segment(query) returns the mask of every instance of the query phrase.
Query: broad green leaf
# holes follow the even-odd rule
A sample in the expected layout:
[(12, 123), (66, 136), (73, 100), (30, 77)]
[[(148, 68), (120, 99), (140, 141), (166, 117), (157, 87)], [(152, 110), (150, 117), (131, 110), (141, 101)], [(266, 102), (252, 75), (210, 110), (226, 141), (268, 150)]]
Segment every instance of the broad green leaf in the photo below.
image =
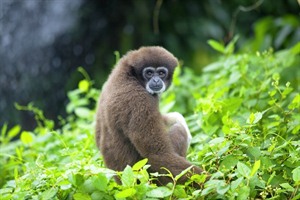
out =
[(75, 193), (73, 196), (74, 200), (91, 200), (91, 198), (88, 194), (82, 193)]
[(186, 198), (187, 196), (187, 194), (185, 190), (186, 187), (183, 185), (176, 185), (175, 189), (173, 193), (173, 197), (174, 196), (178, 198)]
[(241, 184), (244, 179), (245, 178), (242, 177), (238, 178), (238, 179), (231, 182), (231, 187), (233, 190), (237, 189), (240, 184)]
[(237, 169), (238, 173), (245, 177), (245, 178), (249, 179), (251, 170), (250, 169), (247, 165), (241, 162), (238, 162), (237, 165)]
[(230, 185), (228, 184), (224, 181), (220, 182), (219, 183), (217, 186), (217, 193), (223, 195), (230, 189)]
[(237, 158), (233, 155), (229, 155), (225, 157), (221, 163), (220, 166), (221, 169), (225, 168), (227, 170), (232, 170), (237, 163), (238, 162), (238, 158)]
[(283, 183), (281, 184), (279, 185), (288, 191), (293, 192), (295, 189), (288, 183)]
[(247, 186), (243, 186), (239, 188), (237, 192), (238, 192), (237, 200), (243, 200), (248, 199), (248, 198), (250, 194), (250, 188)]
[(72, 186), (72, 185), (68, 180), (65, 180), (61, 181), (57, 184), (60, 186), (61, 190), (66, 190), (71, 188)]
[(115, 197), (118, 198), (125, 198), (133, 196), (136, 192), (137, 191), (133, 188), (129, 188), (127, 189), (126, 189), (122, 191), (115, 194)]
[(131, 167), (127, 165), (123, 172), (122, 173), (121, 182), (122, 180), (122, 185), (125, 187), (130, 187), (134, 185), (135, 180), (133, 171)]
[(262, 119), (263, 113), (261, 112), (257, 112), (255, 113), (251, 113), (248, 119), (247, 118), (247, 123), (250, 124), (255, 124)]
[(81, 80), (78, 85), (79, 90), (83, 92), (87, 92), (89, 88), (90, 84), (88, 80)]
[(78, 107), (77, 109), (76, 107), (74, 111), (77, 116), (81, 118), (89, 118), (91, 115), (91, 113), (89, 109), (84, 107)]
[(21, 134), (21, 137), (20, 138), (23, 144), (27, 145), (33, 142), (34, 135), (32, 133), (25, 131), (24, 130)]
[(261, 155), (261, 151), (260, 147), (249, 147), (246, 151), (247, 155), (248, 155), (252, 158), (256, 160), (257, 159), (259, 159)]
[(133, 165), (132, 169), (133, 171), (137, 171), (141, 169), (145, 166), (148, 161), (148, 159), (146, 158), (144, 159), (139, 161)]
[(77, 174), (72, 173), (68, 175), (68, 179), (72, 185), (76, 186), (77, 187), (78, 187), (84, 183), (84, 178), (82, 174), (75, 173)]
[(51, 188), (47, 190), (42, 193), (42, 200), (46, 200), (51, 199), (56, 195), (58, 190), (55, 188)]
[(272, 75), (272, 79), (275, 81), (279, 81), (280, 79), (280, 74), (279, 73), (275, 73)]
[(214, 40), (208, 40), (208, 44), (215, 50), (220, 52), (221, 53), (225, 53), (225, 49), (224, 45)]
[(15, 126), (8, 131), (8, 137), (11, 138), (15, 137), (20, 131), (21, 129), (22, 128), (18, 125)]
[(92, 184), (99, 190), (102, 191), (106, 191), (107, 187), (108, 181), (107, 177), (104, 174), (100, 173), (99, 172), (98, 176), (96, 176), (93, 180)]
[(164, 187), (159, 187), (152, 190), (146, 193), (146, 196), (156, 198), (162, 198), (170, 196), (172, 194), (172, 190), (168, 188), (163, 186)]
[(215, 138), (210, 141), (209, 142), (210, 146), (214, 146), (219, 144), (223, 142), (224, 140), (225, 142), (225, 138), (223, 137), (217, 137), (219, 138)]
[(288, 107), (290, 110), (299, 109), (300, 107), (300, 94), (297, 94), (289, 105)]
[(300, 182), (300, 167), (295, 168), (292, 172), (293, 176), (293, 180), (296, 182)]
[(110, 195), (108, 194), (110, 193), (99, 192), (101, 191), (97, 191), (93, 192), (91, 196), (92, 200), (103, 200), (101, 199), (106, 200), (115, 200), (114, 196)]
[(260, 167), (260, 165), (261, 161), (259, 160), (255, 162), (250, 174), (250, 177), (254, 176), (257, 171)]

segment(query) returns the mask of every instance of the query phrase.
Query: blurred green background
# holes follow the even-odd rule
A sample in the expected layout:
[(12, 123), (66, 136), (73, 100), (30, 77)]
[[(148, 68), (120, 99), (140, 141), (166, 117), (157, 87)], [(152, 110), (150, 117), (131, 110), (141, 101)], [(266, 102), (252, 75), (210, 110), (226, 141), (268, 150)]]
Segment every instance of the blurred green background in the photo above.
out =
[(182, 66), (191, 68), (196, 74), (201, 74), (202, 68), (220, 56), (208, 46), (207, 39), (213, 39), (227, 44), (235, 35), (239, 35), (236, 50), (240, 52), (261, 51), (271, 48), (278, 50), (290, 47), (300, 40), (300, 8), (296, 0), (234, 0), (230, 1), (218, 0), (188, 0), (184, 1), (174, 0), (165, 1), (161, 0), (142, 1), (138, 0), (127, 1), (115, 0), (105, 1), (87, 0), (57, 0), (47, 1), (25, 0), (1, 0), (0, 7), (0, 126), (7, 122), (9, 126), (19, 123), (25, 129), (31, 130), (35, 125), (34, 116), (29, 112), (17, 111), (14, 105), (15, 102), (25, 106), (31, 101), (45, 112), (46, 117), (56, 120), (58, 115), (64, 116), (67, 99), (66, 95), (68, 91), (77, 87), (78, 81), (82, 79), (82, 74), (77, 71), (78, 66), (82, 66), (95, 82), (97, 88), (101, 88), (115, 62), (114, 51), (119, 51), (122, 56), (129, 50), (148, 45), (162, 45), (180, 59)]

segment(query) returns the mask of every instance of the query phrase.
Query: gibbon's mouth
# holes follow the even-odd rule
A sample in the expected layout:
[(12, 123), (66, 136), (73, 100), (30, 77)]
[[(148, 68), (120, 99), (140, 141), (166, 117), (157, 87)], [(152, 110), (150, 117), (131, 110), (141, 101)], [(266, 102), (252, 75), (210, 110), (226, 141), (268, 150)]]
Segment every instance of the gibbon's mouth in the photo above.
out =
[(150, 86), (150, 89), (154, 91), (159, 91), (164, 87), (162, 86)]
[(149, 87), (148, 84), (146, 88), (149, 93), (153, 95), (154, 94), (160, 94), (164, 92), (166, 88), (164, 85), (160, 86), (153, 86)]

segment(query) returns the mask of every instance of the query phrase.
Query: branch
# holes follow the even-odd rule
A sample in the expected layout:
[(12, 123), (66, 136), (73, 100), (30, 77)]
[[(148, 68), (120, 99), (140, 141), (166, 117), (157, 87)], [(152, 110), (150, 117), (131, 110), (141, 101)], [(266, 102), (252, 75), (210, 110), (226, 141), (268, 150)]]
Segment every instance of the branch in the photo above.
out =
[(156, 3), (153, 14), (153, 26), (154, 32), (155, 34), (159, 34), (159, 22), (158, 24), (159, 17), (159, 13), (161, 6), (163, 2), (163, 0), (157, 0)]
[(233, 17), (231, 21), (229, 32), (229, 39), (231, 39), (233, 37), (235, 29), (237, 18), (238, 15), (240, 11), (245, 12), (249, 12), (259, 7), (260, 6), (261, 6), (264, 1), (265, 0), (259, 0), (252, 5), (247, 7), (243, 6), (239, 6), (234, 12)]

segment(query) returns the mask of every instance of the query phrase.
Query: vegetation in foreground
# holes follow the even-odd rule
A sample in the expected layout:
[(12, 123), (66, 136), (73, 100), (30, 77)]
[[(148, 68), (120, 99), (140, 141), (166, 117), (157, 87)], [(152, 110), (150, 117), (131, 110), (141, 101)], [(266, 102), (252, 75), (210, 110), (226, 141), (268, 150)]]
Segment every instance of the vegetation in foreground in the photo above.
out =
[[(300, 43), (289, 49), (276, 52), (269, 51), (252, 53), (233, 54), (234, 41), (226, 46), (214, 41), (208, 41), (212, 47), (224, 55), (218, 60), (205, 68), (201, 76), (194, 75), (192, 71), (186, 68), (176, 71), (172, 87), (162, 97), (161, 112), (177, 111), (185, 115), (193, 136), (192, 144), (187, 158), (196, 165), (200, 166), (212, 174), (212, 178), (204, 184), (202, 189), (196, 190), (188, 185), (177, 185), (176, 181), (180, 177), (172, 177), (174, 182), (162, 187), (151, 184), (151, 180), (159, 174), (148, 174), (146, 170), (149, 166), (146, 159), (125, 168), (123, 172), (115, 172), (105, 168), (94, 141), (94, 118), (97, 101), (100, 91), (93, 87), (93, 82), (85, 72), (80, 68), (84, 78), (78, 85), (78, 89), (68, 92), (69, 102), (66, 108), (68, 116), (60, 119), (61, 128), (55, 130), (53, 122), (45, 118), (43, 112), (30, 104), (26, 106), (16, 105), (16, 109), (33, 111), (38, 125), (33, 132), (24, 131), (18, 124), (9, 130), (7, 124), (1, 128), (0, 149), (0, 193), (1, 199), (73, 199), (77, 200), (102, 199), (289, 199), (300, 199), (300, 96), (299, 87)], [(116, 174), (120, 175), (123, 185), (117, 185), (111, 177)], [(195, 174), (191, 179), (203, 182), (203, 177)], [(10, 141), (19, 134), (20, 140)]]

